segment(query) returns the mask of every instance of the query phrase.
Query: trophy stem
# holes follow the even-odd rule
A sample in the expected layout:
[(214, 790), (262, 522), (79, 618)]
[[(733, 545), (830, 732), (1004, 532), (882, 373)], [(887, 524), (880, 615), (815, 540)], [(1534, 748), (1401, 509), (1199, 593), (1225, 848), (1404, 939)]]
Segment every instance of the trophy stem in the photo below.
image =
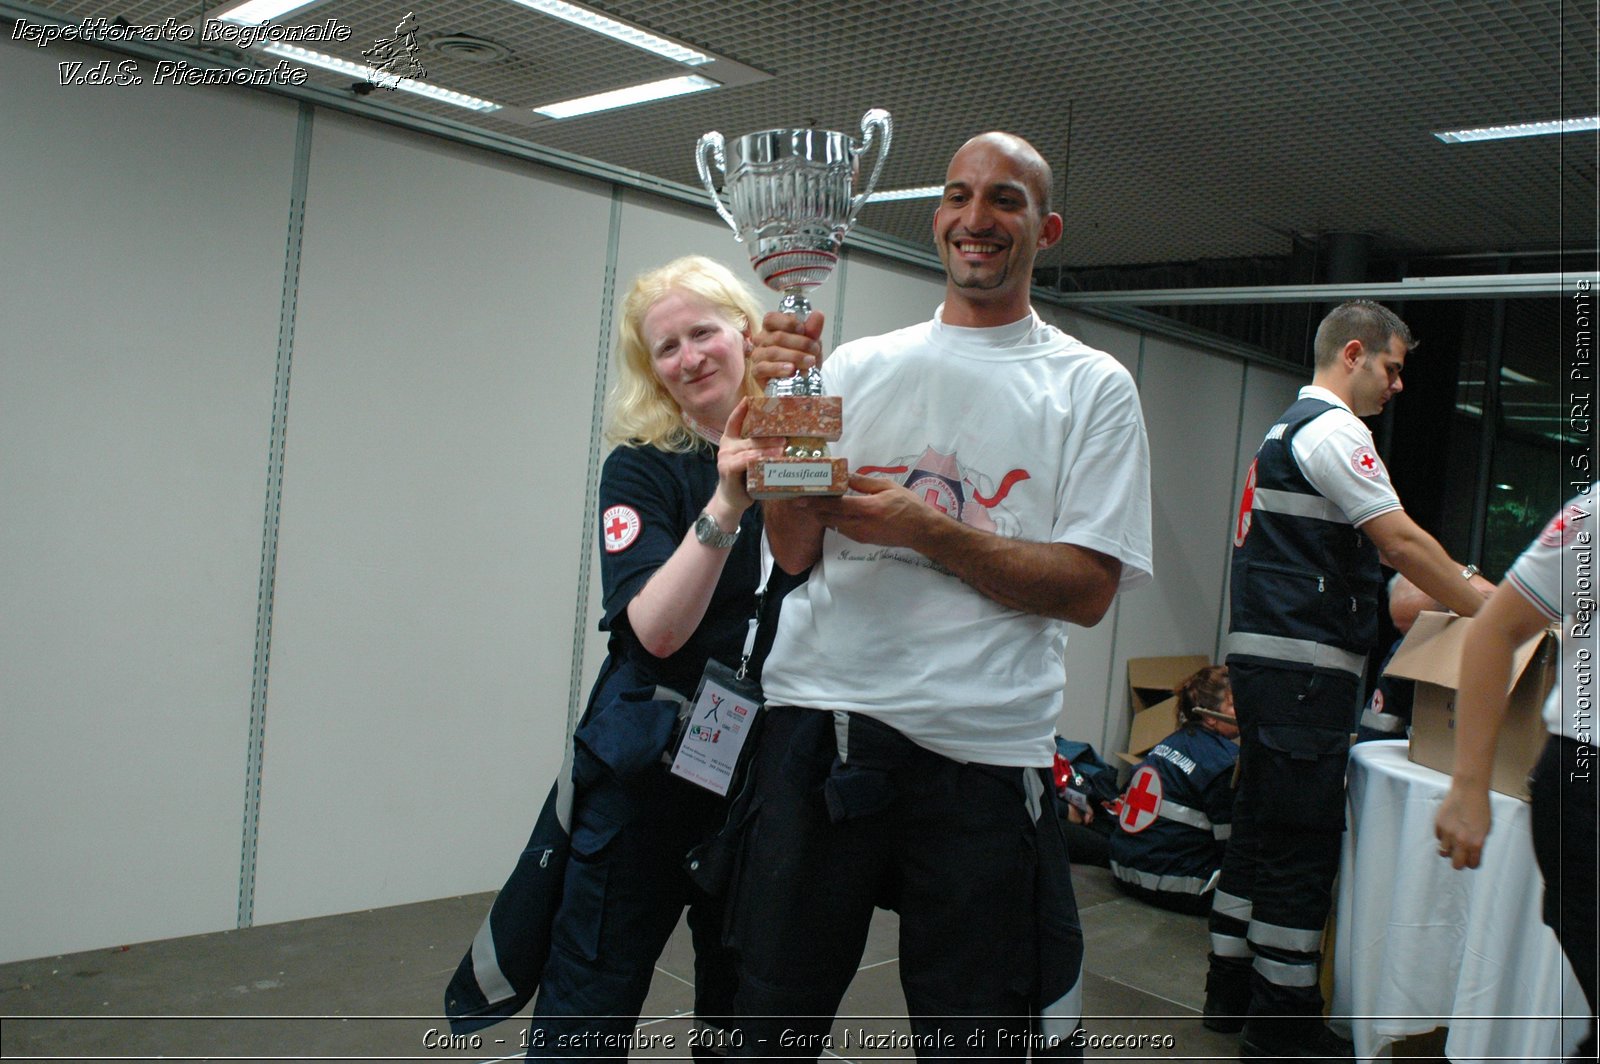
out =
[(801, 289), (795, 288), (785, 290), (778, 307), (780, 313), (793, 314), (800, 323), (806, 322), (812, 309), (812, 305)]
[[(771, 397), (798, 396), (802, 397), (819, 396), (823, 394), (820, 368), (813, 366), (788, 378), (768, 381), (765, 393)], [(792, 314), (801, 324), (806, 321), (813, 307), (801, 288), (785, 289), (778, 306), (779, 313)]]

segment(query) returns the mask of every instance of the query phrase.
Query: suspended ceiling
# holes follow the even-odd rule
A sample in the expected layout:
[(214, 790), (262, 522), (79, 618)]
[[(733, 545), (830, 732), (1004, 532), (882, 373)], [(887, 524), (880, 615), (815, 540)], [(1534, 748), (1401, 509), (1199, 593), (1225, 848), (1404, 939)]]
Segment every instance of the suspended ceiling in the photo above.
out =
[[(688, 72), (679, 65), (502, 0), (457, 0), (419, 5), (329, 0), (275, 21), (285, 26), (335, 20), (352, 31), (348, 42), (314, 46), (355, 62), (413, 9), (427, 81), (502, 105), (484, 116), (403, 93), (380, 91), (384, 103), (684, 185), (698, 185), (692, 151), (700, 134), (807, 125), (855, 132), (865, 109), (882, 106), (895, 116), (894, 140), (881, 183), (887, 189), (940, 183), (950, 153), (973, 133), (1000, 127), (1030, 138), (1054, 165), (1066, 236), (1039, 264), (1067, 269), (1284, 255), (1292, 239), (1336, 232), (1367, 234), (1375, 251), (1398, 255), (1546, 252), (1595, 246), (1596, 135), (1592, 133), (1457, 145), (1440, 143), (1431, 131), (1596, 114), (1596, 3), (1553, 0), (869, 0), (598, 0), (595, 10), (715, 55), (736, 84), (697, 95), (556, 122), (531, 115), (534, 106)], [(136, 26), (203, 19), (221, 8), (169, 0), (60, 0), (23, 6), (61, 19), (122, 18)], [(927, 248), (932, 200), (866, 206), (861, 225)], [(312, 69), (311, 84), (351, 93), (352, 77)], [(486, 48), (438, 42), (465, 36), (494, 45)]]

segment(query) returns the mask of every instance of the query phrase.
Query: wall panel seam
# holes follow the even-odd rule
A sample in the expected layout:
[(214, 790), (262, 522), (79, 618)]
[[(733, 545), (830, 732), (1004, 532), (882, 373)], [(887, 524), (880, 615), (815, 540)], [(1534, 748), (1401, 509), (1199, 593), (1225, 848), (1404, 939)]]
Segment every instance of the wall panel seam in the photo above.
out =
[(595, 380), (593, 394), (584, 505), (579, 548), (577, 589), (572, 638), (572, 654), (569, 678), (569, 696), (565, 737), (570, 743), (584, 700), (584, 653), (587, 633), (593, 546), (596, 539), (599, 471), (603, 442), (604, 411), (607, 386), (623, 199), (623, 187), (613, 184), (596, 351)]
[(264, 747), (275, 576), (286, 435), (286, 426), (314, 108), (302, 102), (297, 119), (290, 204), (283, 275), (269, 445), (261, 560), (259, 572), (243, 814), (237, 928), (252, 926)]

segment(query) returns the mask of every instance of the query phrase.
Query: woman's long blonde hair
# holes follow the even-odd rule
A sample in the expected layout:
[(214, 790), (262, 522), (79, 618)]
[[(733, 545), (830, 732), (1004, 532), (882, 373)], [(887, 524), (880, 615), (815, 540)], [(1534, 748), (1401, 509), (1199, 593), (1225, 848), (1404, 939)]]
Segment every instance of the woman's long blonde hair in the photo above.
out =
[[(693, 450), (698, 438), (655, 372), (642, 326), (644, 317), (658, 301), (674, 291), (689, 294), (710, 304), (748, 337), (761, 322), (762, 310), (752, 291), (726, 267), (706, 257), (691, 254), (637, 276), (622, 303), (617, 363), (618, 378), (610, 393), (606, 435), (610, 442), (631, 446), (650, 445), (669, 452)], [(754, 396), (761, 394), (745, 361), (745, 395)]]

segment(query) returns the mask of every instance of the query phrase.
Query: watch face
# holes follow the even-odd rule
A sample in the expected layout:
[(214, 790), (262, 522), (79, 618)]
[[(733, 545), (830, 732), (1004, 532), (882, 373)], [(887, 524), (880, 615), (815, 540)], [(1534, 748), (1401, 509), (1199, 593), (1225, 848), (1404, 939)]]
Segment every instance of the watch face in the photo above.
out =
[(695, 529), (697, 539), (703, 544), (717, 548), (731, 547), (737, 538), (738, 531), (731, 533), (723, 532), (708, 512), (702, 512), (696, 520)]

